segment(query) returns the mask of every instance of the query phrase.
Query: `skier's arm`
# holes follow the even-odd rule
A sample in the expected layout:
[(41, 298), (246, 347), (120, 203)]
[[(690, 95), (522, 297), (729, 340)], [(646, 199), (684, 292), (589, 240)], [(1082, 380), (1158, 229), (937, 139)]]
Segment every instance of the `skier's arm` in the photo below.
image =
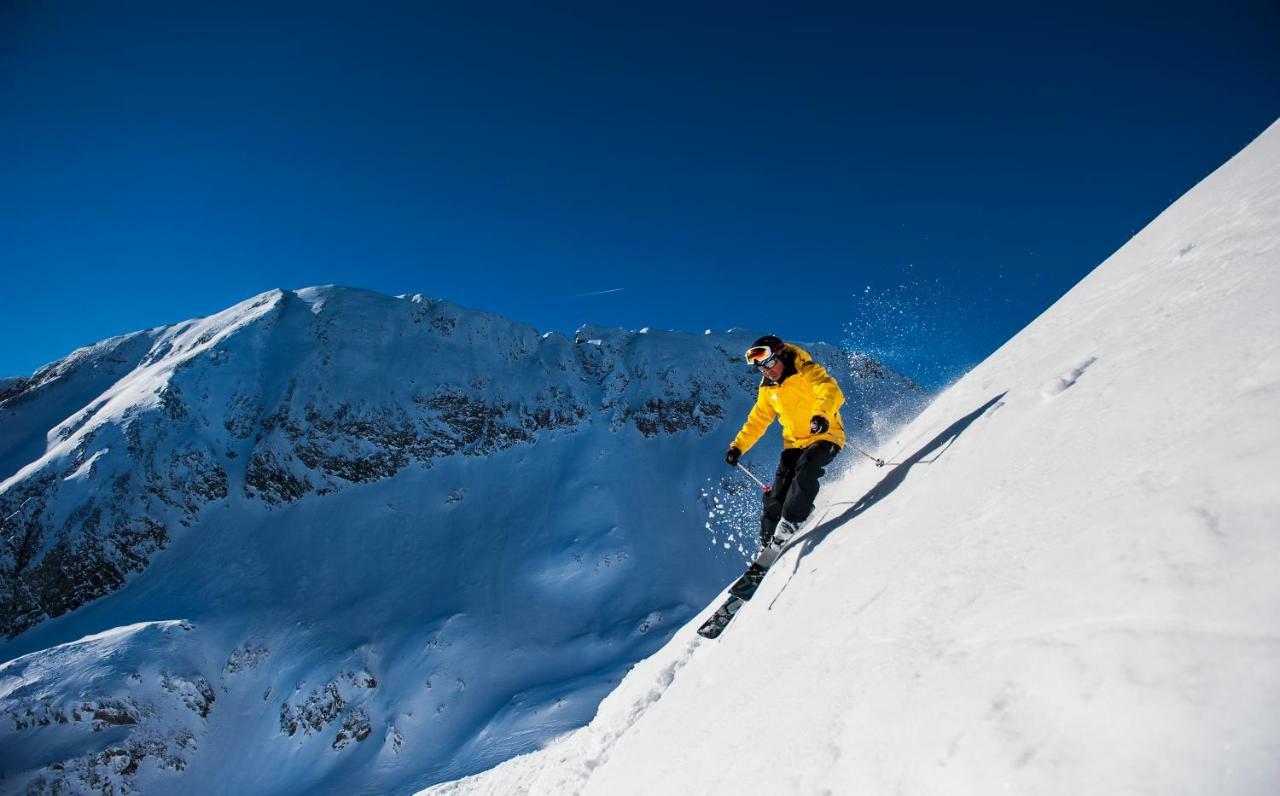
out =
[(822, 366), (810, 359), (805, 359), (798, 371), (813, 387), (816, 399), (815, 413), (829, 420), (834, 417), (844, 402), (844, 396), (836, 380), (828, 374)]
[(766, 398), (764, 392), (760, 391), (754, 406), (742, 428), (730, 446), (744, 453), (750, 449), (762, 436), (776, 416), (776, 412)]

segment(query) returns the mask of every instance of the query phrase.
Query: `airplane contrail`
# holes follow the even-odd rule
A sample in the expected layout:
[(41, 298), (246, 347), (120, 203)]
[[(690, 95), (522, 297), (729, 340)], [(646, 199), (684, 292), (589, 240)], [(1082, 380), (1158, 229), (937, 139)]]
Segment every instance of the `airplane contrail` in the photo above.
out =
[(618, 292), (625, 290), (627, 288), (616, 288), (591, 292), (561, 297), (567, 299), (586, 297)]

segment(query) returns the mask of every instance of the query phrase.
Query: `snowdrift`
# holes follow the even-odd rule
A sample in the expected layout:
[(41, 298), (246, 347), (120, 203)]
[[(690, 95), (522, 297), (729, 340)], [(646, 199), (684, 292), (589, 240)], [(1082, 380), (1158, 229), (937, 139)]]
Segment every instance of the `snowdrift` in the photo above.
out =
[(721, 639), (705, 642), (693, 632), (714, 604), (623, 680), (589, 725), (543, 750), (430, 793), (556, 794), (573, 793), (1274, 793), (1280, 778), (1280, 273), (1280, 130), (1279, 123), (1172, 206), (1035, 321), (942, 396), (879, 454), (897, 464), (885, 472), (865, 463), (826, 487), (807, 536), (779, 562)]

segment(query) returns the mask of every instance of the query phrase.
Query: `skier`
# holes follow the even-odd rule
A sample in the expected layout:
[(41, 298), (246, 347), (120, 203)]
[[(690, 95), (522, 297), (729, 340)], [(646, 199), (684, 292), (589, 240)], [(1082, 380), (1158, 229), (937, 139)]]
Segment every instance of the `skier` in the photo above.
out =
[(780, 420), (784, 446), (771, 490), (765, 494), (760, 529), (761, 549), (774, 542), (780, 547), (793, 536), (812, 510), (824, 469), (837, 455), (846, 440), (839, 412), (845, 398), (835, 379), (805, 351), (771, 334), (758, 339), (745, 354), (746, 361), (762, 373), (755, 405), (726, 453), (725, 462), (736, 467), (740, 457), (758, 441), (775, 418)]

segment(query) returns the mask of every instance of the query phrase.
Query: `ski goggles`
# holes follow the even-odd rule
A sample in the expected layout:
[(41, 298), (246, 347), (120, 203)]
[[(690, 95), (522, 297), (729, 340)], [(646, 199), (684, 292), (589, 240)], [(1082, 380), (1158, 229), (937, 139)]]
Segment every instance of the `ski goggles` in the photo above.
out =
[(779, 354), (774, 352), (768, 346), (756, 346), (751, 348), (746, 352), (745, 357), (747, 363), (758, 369), (766, 369), (770, 367), (777, 361)]

